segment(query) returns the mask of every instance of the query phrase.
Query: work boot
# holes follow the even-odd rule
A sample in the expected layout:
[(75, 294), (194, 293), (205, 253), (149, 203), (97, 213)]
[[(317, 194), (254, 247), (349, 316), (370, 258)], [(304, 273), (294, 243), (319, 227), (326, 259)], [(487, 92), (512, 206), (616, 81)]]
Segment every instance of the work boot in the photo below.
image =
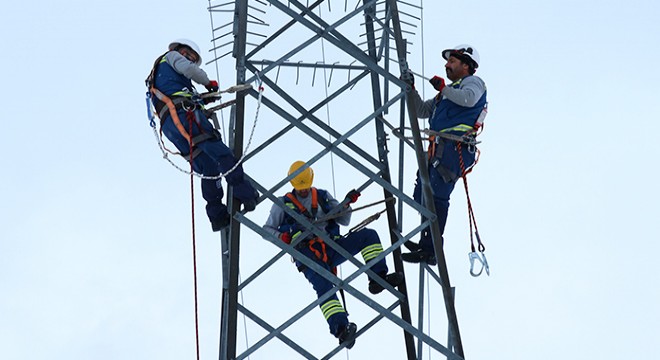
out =
[(412, 251), (416, 251), (422, 248), (420, 247), (419, 243), (417, 243), (409, 240), (405, 242), (404, 241), (404, 245), (408, 250)]
[[(394, 272), (390, 274), (379, 274), (379, 276), (385, 280), (389, 284), (394, 287), (399, 286), (404, 280), (404, 275), (400, 272)], [(384, 287), (373, 279), (369, 279), (369, 292), (373, 294), (377, 294), (383, 291)]]
[(355, 323), (348, 323), (345, 328), (341, 331), (337, 337), (340, 345), (345, 345), (347, 349), (350, 349), (354, 346), (356, 337), (357, 327)]
[(409, 253), (404, 253), (400, 255), (403, 261), (411, 263), (425, 263), (429, 265), (436, 265), (437, 261), (433, 252), (430, 252), (422, 249), (418, 249), (420, 250), (412, 251)]
[(248, 200), (243, 202), (243, 208), (245, 212), (249, 212), (255, 210), (257, 204), (256, 199), (251, 199), (253, 200)]
[(213, 232), (217, 232), (223, 230), (229, 226), (231, 219), (231, 218), (228, 213), (226, 215), (219, 218), (211, 221), (212, 228)]
[(254, 197), (252, 199), (248, 200), (242, 201), (243, 205), (243, 208), (245, 212), (249, 212), (255, 210), (259, 196), (259, 194), (255, 189), (254, 193)]

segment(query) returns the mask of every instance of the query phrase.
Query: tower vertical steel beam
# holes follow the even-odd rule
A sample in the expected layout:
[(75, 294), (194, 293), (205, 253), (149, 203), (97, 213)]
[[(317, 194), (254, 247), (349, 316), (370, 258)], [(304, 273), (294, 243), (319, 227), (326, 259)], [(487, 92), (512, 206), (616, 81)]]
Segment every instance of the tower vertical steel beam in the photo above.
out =
[[(383, 124), (379, 119), (381, 116), (380, 114), (375, 123), (376, 127), (377, 142), (379, 153), (379, 159), (385, 168), (381, 173), (384, 180), (391, 183), (386, 136)], [(374, 33), (374, 26), (375, 6), (365, 8), (365, 25), (367, 37), (368, 53), (370, 57), (377, 61), (376, 44)], [(387, 202), (387, 214), (390, 231), (391, 243), (394, 244), (398, 241), (396, 234), (393, 230), (399, 228), (393, 202)], [(382, 106), (382, 102), (380, 90), (380, 79), (377, 73), (372, 72), (371, 75), (373, 106), (375, 110)], [(404, 339), (406, 346), (406, 352), (409, 360), (416, 360), (414, 339), (412, 335), (404, 330)], [(396, 272), (406, 273), (404, 271), (400, 248), (396, 248), (393, 253), (393, 258)], [(411, 315), (408, 301), (401, 306), (402, 319), (411, 324)], [(406, 281), (399, 286), (399, 291), (408, 297)], [(385, 199), (392, 197), (392, 193), (383, 187), (384, 197)], [(388, 57), (386, 54), (386, 66)]]
[[(223, 266), (223, 270), (227, 271), (227, 282), (223, 284), (221, 329), (220, 352), (219, 360), (227, 360), (236, 358), (238, 299), (239, 262), (240, 248), (240, 222), (232, 221), (229, 229), (227, 254), (222, 254), (223, 262), (228, 261), (229, 266)], [(236, 60), (236, 68), (237, 72), (236, 83), (240, 84), (245, 82), (245, 62), (247, 27), (247, 12), (248, 6), (246, 0), (235, 0), (234, 23), (234, 42), (233, 55)], [(234, 110), (234, 119), (233, 136), (229, 134), (233, 141), (234, 157), (240, 158), (243, 147), (245, 104), (245, 94), (237, 94)], [(229, 200), (230, 213), (234, 214), (239, 211), (240, 202)], [(232, 199), (232, 189), (228, 186), (229, 199)]]
[[(438, 263), (438, 270), (442, 281), (441, 284), (450, 330), (450, 336), (452, 336), (456, 354), (462, 357), (464, 357), (461, 339), (458, 324), (454, 301), (454, 296), (450, 283), (444, 251), (442, 238), (437, 217), (432, 220), (430, 227), (436, 256)], [(427, 162), (421, 139), (420, 131), (416, 109), (413, 105), (409, 96), (407, 99), (407, 108), (413, 135), (416, 154), (422, 188), (423, 202), (429, 211), (435, 214), (436, 212), (432, 191), (430, 184)], [(387, 0), (391, 7), (394, 38), (396, 44), (398, 59), (402, 76), (409, 76), (408, 70), (406, 48), (401, 29), (397, 4), (397, 0)], [(409, 87), (408, 90), (409, 95), (413, 88)]]

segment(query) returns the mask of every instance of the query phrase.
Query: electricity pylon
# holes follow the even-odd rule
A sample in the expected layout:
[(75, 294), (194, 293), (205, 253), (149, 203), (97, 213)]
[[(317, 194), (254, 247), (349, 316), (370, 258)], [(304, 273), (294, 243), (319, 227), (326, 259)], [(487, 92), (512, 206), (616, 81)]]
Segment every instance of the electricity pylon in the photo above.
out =
[[(311, 299), (285, 321), (274, 321), (239, 303), (238, 294), (268, 272), (287, 253), (302, 262), (372, 310), (377, 315), (359, 330), (358, 339), (382, 321), (390, 323), (402, 330), (406, 356), (409, 360), (421, 358), (421, 346), (416, 350), (414, 341), (422, 342), (451, 359), (464, 359), (454, 302), (454, 295), (449, 281), (439, 228), (432, 200), (423, 207), (402, 191), (402, 185), (393, 186), (390, 171), (387, 128), (401, 135), (406, 127), (412, 129), (412, 141), (404, 137), (399, 140), (399, 179), (403, 170), (403, 150), (409, 147), (415, 151), (424, 199), (432, 198), (427, 165), (415, 108), (406, 104), (411, 87), (400, 78), (408, 76), (407, 48), (398, 2), (394, 0), (363, 0), (350, 9), (346, 0), (342, 9), (330, 9), (339, 1), (321, 0), (312, 2), (267, 0), (235, 0), (234, 2), (208, 1), (213, 24), (215, 17), (231, 14), (231, 21), (213, 28), (213, 63), (231, 54), (236, 63), (236, 83), (258, 82), (269, 89), (269, 94), (259, 97), (259, 88), (238, 94), (232, 110), (229, 141), (237, 157), (243, 155), (246, 163), (268, 153), (275, 143), (293, 132), (316, 144), (318, 151), (305, 154), (307, 164), (311, 166), (331, 154), (350, 166), (364, 181), (358, 190), (376, 187), (382, 189), (391, 245), (379, 257), (392, 256), (395, 270), (404, 273), (400, 247), (426, 227), (430, 227), (438, 261), (438, 273), (435, 277), (442, 288), (449, 330), (448, 342), (446, 346), (426, 334), (412, 323), (406, 282), (394, 289), (382, 280), (383, 285), (396, 301), (390, 305), (384, 305), (359, 291), (351, 282), (361, 274), (375, 275), (370, 269), (322, 234), (317, 234), (358, 269), (342, 280), (316, 264), (293, 247), (286, 245), (266, 232), (245, 214), (240, 212), (238, 203), (229, 204), (234, 215), (230, 229), (222, 235), (223, 283), (219, 359), (243, 359), (257, 352), (276, 338), (305, 359), (330, 358), (341, 350), (340, 345), (319, 357), (284, 332), (311, 311), (315, 311), (322, 299)], [(245, 142), (246, 96), (261, 99), (261, 105), (285, 123), (282, 129), (263, 141), (248, 154), (241, 154)], [(245, 279), (239, 282), (241, 230), (251, 232), (270, 241), (280, 251)], [(313, 228), (313, 224), (286, 207), (275, 193), (281, 193), (293, 174), (271, 184), (262, 184), (252, 179), (261, 194), (260, 206), (279, 205), (292, 216)], [(267, 334), (237, 355), (238, 313), (248, 318)], [(337, 124), (331, 125), (322, 120), (321, 110), (330, 106), (340, 108), (350, 100), (353, 105), (357, 97), (361, 106), (351, 105), (349, 127), (339, 130)], [(294, 94), (306, 94), (308, 89), (299, 82), (301, 69), (313, 71), (311, 86), (323, 75), (324, 96), (315, 101), (297, 98)], [(402, 232), (401, 219), (403, 205), (421, 214), (425, 220), (418, 227)], [(369, 126), (375, 137), (375, 149), (370, 153), (363, 144), (353, 140)], [(397, 127), (389, 123), (385, 116), (394, 107), (400, 109), (400, 122)], [(279, 79), (282, 68), (290, 74), (295, 70), (295, 89), (290, 90), (294, 76)], [(320, 45), (322, 60), (312, 58), (320, 52), (309, 50)], [(339, 61), (327, 62), (330, 55)], [(396, 204), (386, 199), (396, 198)], [(295, 62), (294, 57), (306, 59)], [(337, 80), (340, 73), (347, 75)]]

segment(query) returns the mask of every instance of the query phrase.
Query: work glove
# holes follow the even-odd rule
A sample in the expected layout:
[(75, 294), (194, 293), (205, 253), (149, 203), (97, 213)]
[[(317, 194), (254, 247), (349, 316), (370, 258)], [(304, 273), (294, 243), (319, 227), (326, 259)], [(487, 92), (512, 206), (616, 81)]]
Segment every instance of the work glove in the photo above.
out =
[(206, 86), (205, 84), (206, 89), (210, 92), (216, 92), (219, 90), (219, 86), (217, 81), (213, 80), (211, 80)]
[(429, 80), (429, 81), (434, 88), (438, 91), (441, 92), (445, 86), (445, 80), (442, 78), (438, 76), (434, 76), (434, 77)]
[(408, 70), (407, 70), (401, 75), (400, 79), (404, 81), (406, 83), (411, 86), (412, 89), (415, 89), (414, 84), (414, 77), (412, 71)]
[(282, 234), (281, 232), (280, 238), (279, 236), (280, 240), (281, 240), (287, 244), (290, 244), (292, 240), (292, 236), (290, 232), (283, 232)]
[(208, 104), (222, 99), (221, 98), (220, 96), (208, 96), (203, 98), (203, 102), (204, 104)]
[(350, 191), (349, 191), (346, 196), (345, 198), (349, 200), (347, 204), (355, 203), (361, 194), (361, 193), (354, 189)]

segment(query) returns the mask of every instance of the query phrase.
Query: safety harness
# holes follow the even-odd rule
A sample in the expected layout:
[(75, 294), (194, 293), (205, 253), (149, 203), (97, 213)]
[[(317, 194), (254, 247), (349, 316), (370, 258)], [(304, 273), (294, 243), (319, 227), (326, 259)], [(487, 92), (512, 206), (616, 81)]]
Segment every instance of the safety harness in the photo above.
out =
[[(307, 247), (317, 258), (319, 260), (328, 265), (333, 275), (338, 276), (337, 266), (332, 265), (329, 260), (327, 252), (326, 244), (319, 236), (314, 236), (313, 238), (301, 241), (297, 246), (299, 248)], [(287, 193), (286, 196), (296, 207), (300, 213), (308, 218), (311, 222), (315, 222), (317, 220), (317, 216), (319, 204), (318, 197), (318, 190), (313, 187), (310, 189), (312, 198), (311, 213), (296, 197), (292, 192)], [(342, 301), (344, 310), (348, 314), (346, 303), (345, 294), (342, 287), (339, 291)], [(303, 264), (298, 267), (298, 271), (302, 273), (307, 267)], [(291, 238), (295, 239), (302, 234), (302, 231), (297, 231)], [(324, 206), (324, 212), (327, 212), (326, 206)]]
[(318, 210), (318, 190), (315, 188), (313, 186), (310, 190), (312, 198), (312, 213), (309, 212), (302, 204), (292, 192), (287, 193), (286, 196), (298, 209), (301, 214), (315, 221)]
[[(441, 132), (425, 129), (423, 132), (429, 136), (428, 159), (430, 164), (442, 177), (445, 182), (454, 182), (464, 174), (457, 174), (441, 164), (441, 160), (444, 154), (444, 148), (447, 141), (451, 141), (456, 143), (457, 149), (460, 144), (464, 144), (468, 146), (468, 151), (477, 154), (474, 164), (467, 170), (466, 174), (470, 172), (478, 160), (479, 151), (476, 147), (476, 145), (481, 142), (476, 141), (476, 132), (470, 128), (470, 130), (465, 132), (463, 135), (457, 135), (446, 132), (447, 130), (439, 131)], [(463, 155), (459, 150), (459, 156)]]
[[(163, 145), (163, 148), (168, 152), (175, 155), (180, 155), (187, 159), (193, 159), (202, 151), (197, 148), (198, 143), (209, 140), (219, 140), (220, 134), (216, 131), (211, 133), (205, 132), (199, 123), (195, 111), (203, 109), (203, 103), (201, 98), (197, 95), (182, 91), (175, 94), (176, 96), (172, 99), (155, 87), (155, 75), (157, 67), (165, 61), (166, 53), (157, 58), (151, 71), (145, 82), (148, 89), (147, 96), (147, 101), (151, 100), (152, 95), (158, 100), (154, 105), (156, 109), (156, 113), (160, 121), (160, 127), (159, 136), (162, 143), (162, 128), (168, 112), (175, 126), (179, 132), (193, 148), (192, 157), (188, 154), (184, 155), (179, 152), (172, 151)], [(185, 128), (179, 118), (177, 110), (186, 109), (186, 120), (195, 123), (200, 133), (193, 137)]]
[[(308, 247), (311, 252), (320, 260), (330, 266), (333, 274), (337, 276), (337, 267), (330, 264), (329, 261), (325, 242), (317, 236), (315, 236), (308, 240), (304, 240), (297, 246)], [(318, 196), (318, 190), (313, 187), (310, 190), (312, 199), (311, 212), (300, 202), (292, 192), (287, 193), (286, 196), (296, 207), (301, 214), (309, 219), (313, 222), (317, 219), (318, 207), (319, 207)], [(302, 229), (293, 234), (292, 238), (295, 239), (303, 233)], [(304, 267), (297, 270), (303, 271)]]

